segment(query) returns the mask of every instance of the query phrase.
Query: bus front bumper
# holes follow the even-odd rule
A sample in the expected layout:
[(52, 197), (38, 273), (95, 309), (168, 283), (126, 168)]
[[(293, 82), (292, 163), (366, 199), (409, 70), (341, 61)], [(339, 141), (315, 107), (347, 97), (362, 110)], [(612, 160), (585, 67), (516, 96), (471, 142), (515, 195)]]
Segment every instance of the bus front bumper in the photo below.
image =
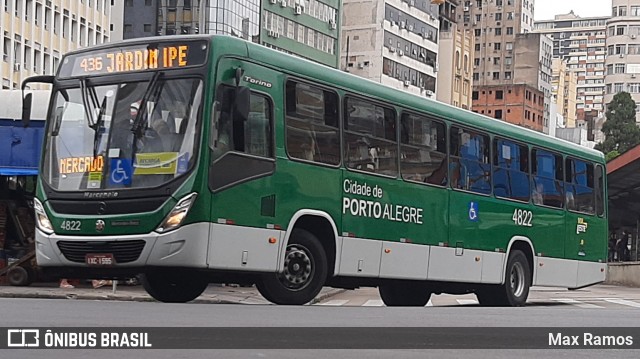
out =
[[(161, 234), (154, 232), (145, 234), (117, 236), (75, 236), (51, 234), (46, 234), (36, 229), (36, 259), (39, 267), (72, 267), (129, 268), (150, 266), (206, 268), (209, 232), (209, 225), (205, 223), (197, 223), (183, 226), (173, 231)], [(113, 258), (112, 263), (108, 260), (93, 261), (88, 258)]]

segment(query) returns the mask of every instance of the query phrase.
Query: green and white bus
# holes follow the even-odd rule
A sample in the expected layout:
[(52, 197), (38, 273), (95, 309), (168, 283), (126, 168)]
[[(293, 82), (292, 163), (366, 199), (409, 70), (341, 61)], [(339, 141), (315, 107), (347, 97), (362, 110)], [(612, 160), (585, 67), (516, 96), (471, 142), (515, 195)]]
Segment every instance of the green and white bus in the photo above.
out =
[[(482, 305), (524, 305), (531, 285), (579, 288), (605, 280), (607, 229), (605, 161), (601, 153), (510, 124), (413, 95), (236, 38), (221, 36), (152, 37), (80, 50), (65, 55), (55, 76), (35, 76), (22, 83), (41, 82), (53, 84), (35, 203), (37, 222), (36, 248), (38, 265), (47, 272), (74, 278), (122, 278), (142, 272), (144, 287), (152, 297), (164, 302), (186, 302), (197, 298), (211, 282), (255, 283), (262, 295), (273, 303), (299, 305), (311, 301), (324, 286), (344, 288), (377, 287), (386, 306), (423, 306), (435, 293), (476, 293)], [(27, 93), (23, 106), (25, 121), (29, 116), (31, 102)]]

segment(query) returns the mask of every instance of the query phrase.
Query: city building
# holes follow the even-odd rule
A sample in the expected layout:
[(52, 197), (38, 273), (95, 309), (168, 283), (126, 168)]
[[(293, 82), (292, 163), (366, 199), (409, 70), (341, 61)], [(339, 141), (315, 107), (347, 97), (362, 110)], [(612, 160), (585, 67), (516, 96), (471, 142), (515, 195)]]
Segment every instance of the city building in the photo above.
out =
[(640, 121), (640, 0), (612, 0), (612, 16), (606, 23), (607, 28), (606, 49), (607, 47), (605, 87), (604, 103), (609, 103), (615, 94), (624, 91), (629, 92), (638, 106), (636, 110), (636, 121)]
[(440, 0), (425, 1), (403, 0), (343, 0), (341, 62), (340, 68), (351, 73), (412, 93), (435, 99), (436, 85), (436, 74), (438, 70), (439, 8)]
[(236, 36), (333, 67), (338, 67), (339, 56), (340, 10), (340, 0), (168, 0), (125, 0), (124, 13), (124, 38), (133, 38), (158, 35), (174, 35), (203, 33)]
[(474, 40), (473, 33), (470, 31), (453, 24), (445, 30), (440, 31), (440, 42), (438, 54), (439, 71), (437, 73), (437, 83), (436, 100), (443, 102), (465, 109), (472, 109), (471, 91), (472, 87), (472, 64)]
[[(586, 113), (593, 111), (602, 113), (604, 108), (605, 76), (605, 63), (606, 49), (605, 45), (606, 37), (605, 29), (608, 16), (579, 18), (573, 11), (567, 14), (556, 15), (553, 20), (536, 21), (534, 32), (546, 35), (553, 39), (553, 52), (554, 58), (564, 59), (567, 63), (567, 68), (577, 75), (576, 121), (581, 122), (586, 121)], [(568, 127), (576, 127), (578, 123), (568, 123)], [(571, 117), (566, 119), (571, 122)]]
[(524, 0), (465, 0), (462, 7), (462, 13), (458, 13), (458, 22), (473, 32), (475, 38), (473, 64), (473, 90), (472, 94), (473, 104), (473, 111), (543, 132), (548, 131), (551, 99), (551, 66), (552, 42), (544, 36), (527, 34), (533, 29), (534, 1)]
[(571, 128), (576, 127), (577, 91), (577, 71), (568, 71), (566, 60), (559, 58), (552, 59), (552, 102), (556, 102), (556, 111), (551, 113), (556, 113), (562, 116), (563, 122), (561, 127), (566, 127)]
[(114, 19), (114, 28), (118, 28), (122, 33), (122, 38), (125, 39), (153, 36), (157, 35), (159, 30), (158, 23), (160, 13), (159, 10), (160, 0), (125, 0), (123, 1), (115, 1), (113, 12), (119, 11), (121, 23), (117, 23)]
[[(2, 0), (2, 7), (0, 14), (0, 25), (3, 35), (0, 39), (0, 46), (2, 50), (2, 61), (0, 61), (0, 76), (2, 80), (2, 89), (19, 89), (21, 82), (27, 77), (34, 75), (53, 74), (63, 54), (75, 49), (110, 41), (111, 3), (107, 0)], [(31, 87), (38, 88), (38, 84)]]

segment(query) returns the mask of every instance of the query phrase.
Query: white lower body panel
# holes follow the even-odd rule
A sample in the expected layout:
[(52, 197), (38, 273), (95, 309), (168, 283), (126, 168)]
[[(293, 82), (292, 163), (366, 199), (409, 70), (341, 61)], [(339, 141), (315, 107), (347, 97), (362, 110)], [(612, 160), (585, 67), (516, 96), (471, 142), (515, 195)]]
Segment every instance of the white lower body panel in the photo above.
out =
[(96, 237), (90, 236), (48, 235), (36, 229), (36, 257), (38, 265), (42, 267), (61, 266), (67, 266), (88, 267), (85, 263), (72, 262), (65, 257), (58, 246), (58, 242), (63, 241), (96, 242), (113, 242), (137, 240), (143, 240), (145, 244), (137, 260), (126, 263), (115, 263), (116, 267), (167, 266), (173, 266), (203, 268), (207, 267), (206, 255), (208, 246), (209, 228), (209, 223), (188, 224), (171, 232), (160, 234), (154, 232), (145, 234), (133, 235), (105, 236)]

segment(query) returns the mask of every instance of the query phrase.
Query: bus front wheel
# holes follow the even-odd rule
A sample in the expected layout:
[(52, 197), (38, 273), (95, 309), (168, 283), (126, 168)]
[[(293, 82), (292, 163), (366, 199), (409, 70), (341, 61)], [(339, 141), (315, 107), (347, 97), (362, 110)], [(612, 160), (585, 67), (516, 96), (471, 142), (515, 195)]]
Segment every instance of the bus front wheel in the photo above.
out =
[(479, 289), (476, 293), (480, 304), (486, 306), (523, 306), (526, 302), (531, 284), (532, 277), (528, 261), (524, 253), (519, 250), (515, 250), (510, 253), (507, 263), (505, 281), (504, 285), (490, 286)]
[(208, 282), (198, 274), (193, 272), (174, 269), (175, 270), (167, 270), (150, 272), (142, 275), (142, 284), (147, 293), (157, 300), (162, 302), (171, 303), (183, 303), (191, 301), (200, 296), (208, 286)]
[(326, 254), (322, 246), (315, 235), (305, 230), (297, 228), (292, 231), (285, 255), (283, 272), (265, 275), (256, 283), (256, 287), (263, 297), (272, 303), (286, 305), (300, 305), (308, 303), (316, 297), (324, 285), (328, 273)]
[(403, 282), (394, 282), (390, 283), (380, 284), (378, 288), (380, 296), (386, 306), (425, 306), (428, 302), (432, 293), (427, 286), (421, 283)]

